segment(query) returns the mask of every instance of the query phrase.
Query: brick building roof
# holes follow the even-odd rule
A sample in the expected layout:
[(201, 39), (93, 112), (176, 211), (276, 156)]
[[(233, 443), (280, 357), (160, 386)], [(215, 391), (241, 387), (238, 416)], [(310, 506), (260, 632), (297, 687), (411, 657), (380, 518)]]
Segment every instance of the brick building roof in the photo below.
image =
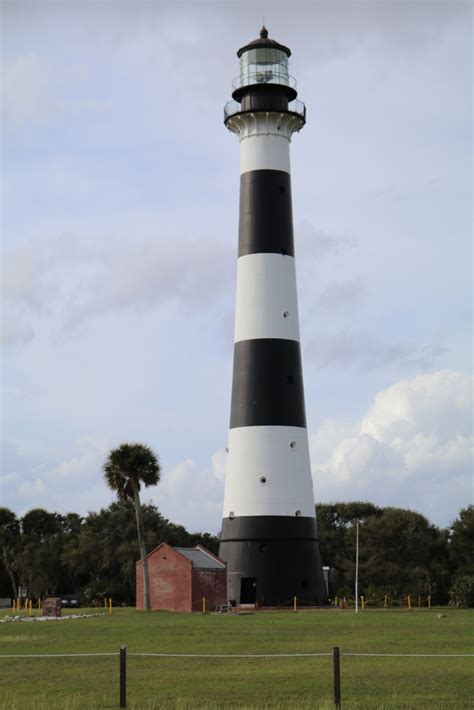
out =
[(219, 560), (214, 556), (201, 548), (195, 548), (173, 547), (174, 549), (192, 562), (193, 568), (202, 569), (225, 569), (225, 564)]

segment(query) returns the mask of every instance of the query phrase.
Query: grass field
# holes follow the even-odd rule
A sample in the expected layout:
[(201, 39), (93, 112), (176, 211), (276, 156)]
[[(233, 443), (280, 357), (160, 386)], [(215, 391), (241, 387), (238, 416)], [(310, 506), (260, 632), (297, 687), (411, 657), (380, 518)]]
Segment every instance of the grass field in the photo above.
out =
[[(348, 652), (453, 654), (472, 653), (473, 611), (445, 609), (439, 619), (440, 609), (407, 611), (367, 610), (356, 615), (350, 610), (260, 612), (251, 615), (179, 614), (118, 609), (112, 615), (56, 622), (0, 623), (0, 654), (116, 653), (125, 644), (129, 652), (263, 654), (331, 652), (335, 644), (341, 648), (342, 710), (389, 710), (414, 708), (428, 710), (459, 710), (473, 708), (473, 658), (446, 658), (354, 657), (342, 655)], [(179, 710), (228, 708), (326, 710), (332, 708), (332, 658), (211, 659), (135, 657), (128, 655), (128, 708), (144, 710), (171, 709)], [(82, 710), (118, 707), (118, 657), (92, 657), (88, 658), (0, 658), (0, 710)]]

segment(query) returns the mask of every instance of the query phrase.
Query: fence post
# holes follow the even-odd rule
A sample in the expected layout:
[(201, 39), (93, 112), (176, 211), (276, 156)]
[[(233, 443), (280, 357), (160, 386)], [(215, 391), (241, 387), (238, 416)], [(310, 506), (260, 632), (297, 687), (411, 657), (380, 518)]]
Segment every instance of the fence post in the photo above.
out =
[(119, 663), (120, 675), (120, 684), (119, 682), (120, 690), (119, 694), (120, 696), (120, 708), (126, 708), (126, 652), (127, 654), (126, 646), (121, 646), (120, 649)]
[(340, 652), (339, 647), (333, 647), (333, 659), (334, 681), (334, 705), (336, 710), (340, 710), (341, 706), (341, 699), (340, 676)]

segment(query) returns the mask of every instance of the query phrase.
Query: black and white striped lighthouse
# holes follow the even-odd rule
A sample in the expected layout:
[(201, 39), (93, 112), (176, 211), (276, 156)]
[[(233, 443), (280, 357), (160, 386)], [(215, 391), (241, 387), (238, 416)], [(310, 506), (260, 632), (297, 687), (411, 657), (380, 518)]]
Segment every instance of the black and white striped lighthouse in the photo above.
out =
[(321, 604), (327, 601), (318, 542), (306, 423), (300, 347), (292, 215), (289, 148), (292, 134), (305, 126), (305, 105), (296, 99), (295, 81), (288, 73), (289, 49), (268, 37), (268, 31), (263, 27), (258, 38), (238, 50), (240, 74), (233, 84), (233, 100), (225, 106), (225, 126), (239, 137), (241, 156), (240, 208), (232, 399), (220, 557), (228, 563), (228, 597), (237, 604), (254, 603), (264, 606), (292, 603), (295, 596), (302, 602)]

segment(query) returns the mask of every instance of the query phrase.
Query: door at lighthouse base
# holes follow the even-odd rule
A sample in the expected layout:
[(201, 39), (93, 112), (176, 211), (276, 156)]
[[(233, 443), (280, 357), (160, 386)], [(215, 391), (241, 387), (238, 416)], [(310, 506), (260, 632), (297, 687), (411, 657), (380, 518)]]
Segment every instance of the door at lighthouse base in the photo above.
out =
[(256, 600), (256, 578), (241, 578), (241, 583), (240, 604), (255, 604)]

